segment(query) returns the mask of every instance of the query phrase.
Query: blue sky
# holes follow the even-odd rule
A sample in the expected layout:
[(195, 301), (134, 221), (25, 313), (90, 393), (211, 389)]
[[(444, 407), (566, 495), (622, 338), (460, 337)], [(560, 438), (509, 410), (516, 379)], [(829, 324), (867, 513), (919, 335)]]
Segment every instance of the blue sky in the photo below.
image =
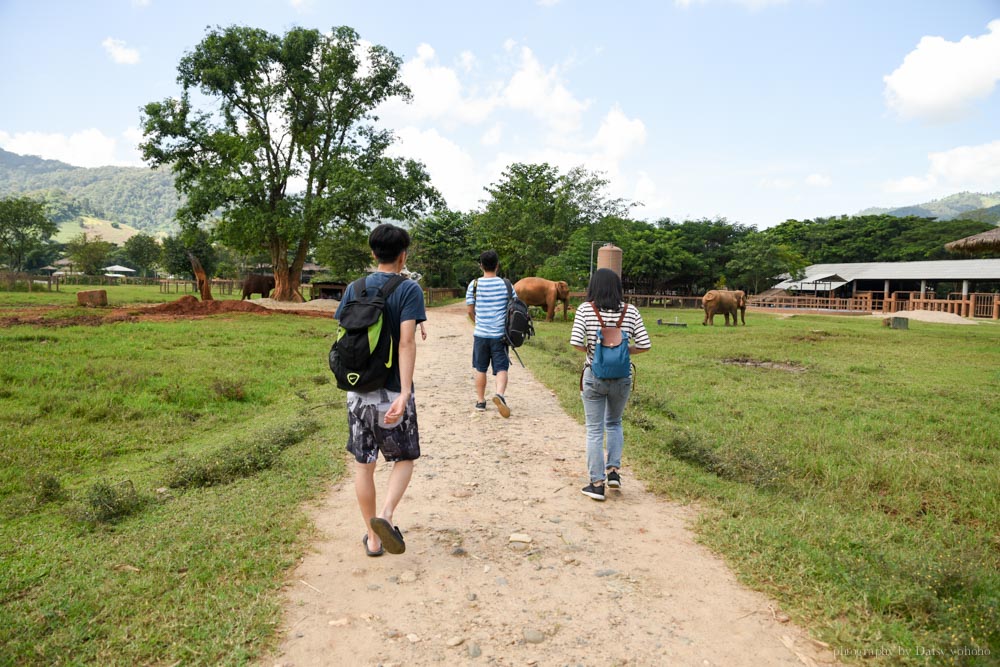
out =
[(203, 38), (207, 26), (249, 25), (280, 34), (297, 25), (326, 31), (337, 25), (351, 25), (364, 40), (384, 45), (404, 60), (404, 79), (414, 91), (413, 104), (387, 106), (380, 116), (399, 136), (396, 152), (422, 160), (452, 209), (478, 208), (488, 186), (513, 162), (549, 162), (564, 171), (578, 165), (606, 174), (611, 194), (643, 203), (633, 213), (642, 219), (716, 217), (764, 228), (788, 219), (855, 213), (865, 207), (913, 204), (964, 190), (1000, 191), (1000, 0), (662, 0), (658, 2), (537, 0), (435, 2), (327, 0), (0, 0), (0, 148), (86, 166), (141, 164), (136, 148), (141, 106), (177, 94), (176, 65)]

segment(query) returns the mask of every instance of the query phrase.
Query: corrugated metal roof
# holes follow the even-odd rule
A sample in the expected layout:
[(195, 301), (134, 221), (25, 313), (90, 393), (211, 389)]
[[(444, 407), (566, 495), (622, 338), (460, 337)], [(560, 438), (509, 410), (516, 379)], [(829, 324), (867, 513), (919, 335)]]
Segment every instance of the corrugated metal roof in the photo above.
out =
[(970, 259), (964, 260), (901, 262), (818, 264), (807, 267), (801, 282), (812, 282), (834, 274), (847, 282), (858, 280), (961, 280), (1000, 281), (1000, 259)]
[(773, 289), (780, 289), (802, 291), (828, 291), (837, 289), (847, 284), (845, 281), (814, 281), (814, 282), (786, 280), (774, 286)]

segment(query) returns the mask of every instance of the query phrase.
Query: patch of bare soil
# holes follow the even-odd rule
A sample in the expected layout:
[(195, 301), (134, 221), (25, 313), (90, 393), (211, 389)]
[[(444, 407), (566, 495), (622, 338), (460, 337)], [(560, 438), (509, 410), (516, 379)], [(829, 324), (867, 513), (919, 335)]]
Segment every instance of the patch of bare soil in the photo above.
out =
[(721, 363), (732, 365), (737, 365), (756, 368), (763, 368), (779, 370), (789, 372), (805, 372), (806, 368), (804, 366), (790, 362), (784, 362), (762, 361), (744, 357), (732, 358), (723, 359)]
[(974, 320), (949, 313), (929, 311), (904, 311), (893, 313), (873, 313), (872, 316), (881, 319), (888, 317), (900, 317), (927, 322), (967, 325), (979, 324)]
[[(741, 586), (719, 557), (697, 543), (689, 527), (698, 511), (649, 494), (630, 468), (623, 469), (623, 488), (600, 504), (581, 494), (586, 478), (584, 427), (562, 410), (555, 395), (533, 378), (530, 370), (513, 364), (507, 396), (513, 414), (504, 420), (490, 401), (486, 413), (476, 413), (471, 359), (472, 329), (463, 304), (428, 311), (427, 341), (418, 339), (416, 392), (423, 456), (417, 461), (412, 482), (394, 518), (407, 539), (404, 555), (367, 558), (361, 540), (365, 531), (349, 473), (309, 510), (319, 535), (310, 551), (289, 575), (285, 589), (286, 608), (280, 646), (260, 664), (302, 667), (325, 665), (559, 665), (574, 664), (732, 666), (832, 664), (833, 652), (794, 624), (767, 597)], [(390, 464), (380, 464), (376, 477), (381, 505)], [(344, 394), (334, 393), (334, 402), (343, 403)]]

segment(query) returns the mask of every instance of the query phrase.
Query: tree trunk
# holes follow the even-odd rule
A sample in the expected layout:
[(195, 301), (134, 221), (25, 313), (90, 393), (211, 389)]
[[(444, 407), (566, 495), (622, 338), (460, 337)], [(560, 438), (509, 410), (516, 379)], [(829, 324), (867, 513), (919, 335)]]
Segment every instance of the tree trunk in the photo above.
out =
[(300, 302), (304, 300), (299, 290), (301, 278), (301, 264), (297, 261), (290, 266), (287, 259), (287, 245), (282, 241), (271, 242), (270, 251), (275, 280), (275, 287), (271, 298), (277, 301)]
[(192, 265), (193, 271), (197, 280), (197, 284), (201, 297), (202, 301), (212, 301), (211, 286), (210, 282), (200, 262), (192, 253), (187, 252)]

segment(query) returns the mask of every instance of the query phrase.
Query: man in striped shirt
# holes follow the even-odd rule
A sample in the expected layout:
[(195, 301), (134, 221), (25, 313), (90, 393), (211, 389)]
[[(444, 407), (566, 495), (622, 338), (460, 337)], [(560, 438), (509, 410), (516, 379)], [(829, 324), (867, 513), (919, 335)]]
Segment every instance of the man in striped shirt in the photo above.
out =
[(477, 396), (476, 411), (486, 411), (485, 393), (487, 382), (486, 373), (491, 364), (495, 378), (496, 393), (492, 400), (504, 418), (511, 416), (504, 395), (508, 379), (509, 359), (505, 337), (505, 327), (508, 298), (508, 281), (497, 276), (498, 256), (494, 249), (482, 252), (479, 261), (483, 276), (471, 282), (467, 289), (466, 300), (469, 318), (475, 323), (473, 347), (473, 364)]

